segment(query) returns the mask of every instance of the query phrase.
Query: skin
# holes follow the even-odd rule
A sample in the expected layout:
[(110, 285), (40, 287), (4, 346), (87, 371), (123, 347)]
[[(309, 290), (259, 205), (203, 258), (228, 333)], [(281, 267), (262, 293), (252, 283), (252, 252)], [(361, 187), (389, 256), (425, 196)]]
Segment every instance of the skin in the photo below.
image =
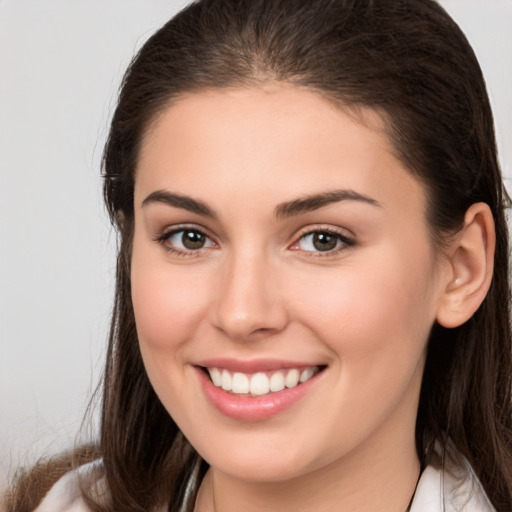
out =
[[(212, 465), (200, 490), (195, 510), (206, 511), (405, 511), (416, 483), (420, 469), (413, 436), (427, 339), (441, 307), (446, 308), (446, 285), (455, 279), (454, 269), (430, 240), (425, 217), (426, 194), (424, 188), (395, 157), (381, 119), (375, 112), (350, 113), (335, 107), (315, 93), (277, 84), (264, 87), (206, 91), (183, 96), (162, 113), (148, 132), (141, 151), (135, 186), (135, 226), (132, 263), (132, 294), (141, 351), (150, 380), (161, 401), (195, 448)], [(216, 357), (289, 360), (327, 365), (305, 397), (279, 415), (260, 421), (240, 421), (222, 415), (206, 398), (194, 367), (199, 361)], [(275, 208), (284, 202), (334, 190), (351, 190), (375, 201), (343, 200), (290, 216), (275, 216)], [(157, 201), (143, 201), (158, 190), (201, 200), (215, 213), (215, 218)], [(183, 225), (206, 233), (209, 242), (201, 249), (174, 253), (181, 236), (162, 240), (162, 235)], [(320, 254), (303, 236), (315, 230), (338, 233), (354, 242)]]

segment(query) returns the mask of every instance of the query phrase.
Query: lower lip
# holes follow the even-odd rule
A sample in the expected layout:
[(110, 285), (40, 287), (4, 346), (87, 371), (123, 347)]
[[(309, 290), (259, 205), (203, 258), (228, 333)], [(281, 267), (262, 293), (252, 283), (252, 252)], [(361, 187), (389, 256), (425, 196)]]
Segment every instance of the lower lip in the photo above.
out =
[(198, 374), (204, 391), (209, 400), (220, 412), (229, 417), (236, 420), (247, 421), (258, 421), (267, 419), (277, 415), (291, 407), (307, 394), (309, 390), (313, 387), (323, 371), (319, 372), (306, 382), (300, 384), (293, 388), (286, 388), (278, 392), (272, 392), (266, 395), (256, 397), (252, 397), (230, 393), (214, 385), (202, 369), (196, 368)]

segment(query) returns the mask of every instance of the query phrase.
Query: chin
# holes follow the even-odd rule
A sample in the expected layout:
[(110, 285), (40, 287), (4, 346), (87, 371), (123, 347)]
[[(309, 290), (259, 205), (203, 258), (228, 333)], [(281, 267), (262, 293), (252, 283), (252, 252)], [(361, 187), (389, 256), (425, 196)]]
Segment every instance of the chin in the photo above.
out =
[(309, 472), (306, 468), (282, 461), (265, 459), (267, 460), (247, 461), (236, 460), (232, 461), (225, 461), (219, 465), (212, 464), (213, 468), (235, 479), (241, 480), (253, 483), (259, 483), (264, 484), (286, 482)]
[(282, 443), (278, 447), (271, 445), (265, 447), (263, 443), (256, 442), (252, 446), (247, 443), (232, 443), (229, 447), (216, 445), (216, 449), (198, 450), (212, 468), (232, 478), (255, 483), (275, 483), (288, 481), (315, 470), (322, 466), (322, 461), (312, 459), (301, 449), (301, 441), (287, 445)]

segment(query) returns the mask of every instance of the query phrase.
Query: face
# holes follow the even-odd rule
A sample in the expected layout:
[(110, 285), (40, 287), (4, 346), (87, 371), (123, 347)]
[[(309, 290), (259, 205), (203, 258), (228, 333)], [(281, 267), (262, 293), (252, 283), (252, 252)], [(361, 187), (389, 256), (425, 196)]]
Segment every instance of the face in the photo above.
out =
[(132, 264), (132, 294), (141, 352), (150, 379), (159, 398), (193, 446), (218, 471), (256, 481), (281, 481), (329, 467), (396, 449), (407, 440), (414, 444), (414, 427), (427, 338), (434, 321), (440, 293), (439, 263), (425, 223), (425, 190), (394, 156), (380, 117), (371, 111), (354, 114), (338, 109), (314, 93), (289, 87), (269, 86), (265, 88), (209, 91), (184, 96), (163, 112), (147, 134), (141, 152), (135, 187), (135, 227)]

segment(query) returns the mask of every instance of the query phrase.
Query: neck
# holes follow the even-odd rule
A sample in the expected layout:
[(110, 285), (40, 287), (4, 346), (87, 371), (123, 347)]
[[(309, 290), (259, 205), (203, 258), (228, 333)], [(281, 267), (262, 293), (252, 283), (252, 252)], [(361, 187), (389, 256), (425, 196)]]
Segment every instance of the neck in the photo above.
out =
[(358, 512), (377, 510), (384, 512), (405, 512), (413, 495), (419, 475), (420, 465), (415, 448), (414, 435), (405, 443), (403, 437), (397, 445), (383, 445), (370, 439), (364, 449), (364, 453), (359, 449), (330, 465), (314, 471), (283, 482), (248, 482), (211, 468), (208, 472), (201, 486), (196, 505), (196, 512), (260, 512), (264, 510), (268, 512), (338, 512), (343, 509)]

